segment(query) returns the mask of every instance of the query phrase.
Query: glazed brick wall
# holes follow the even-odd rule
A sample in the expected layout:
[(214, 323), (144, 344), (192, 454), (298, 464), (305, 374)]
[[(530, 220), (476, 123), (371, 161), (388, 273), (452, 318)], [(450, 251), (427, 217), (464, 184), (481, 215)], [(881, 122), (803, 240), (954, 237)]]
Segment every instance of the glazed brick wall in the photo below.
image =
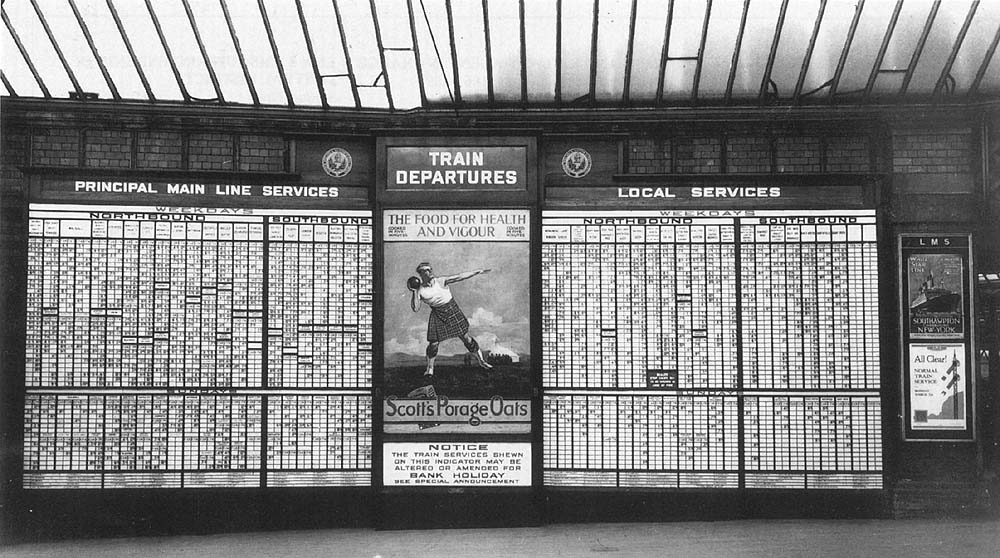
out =
[(248, 171), (281, 172), (285, 167), (285, 142), (282, 137), (274, 136), (247, 135), (239, 137), (239, 170)]
[(79, 165), (80, 135), (79, 130), (68, 128), (48, 128), (35, 130), (32, 135), (31, 164), (39, 166), (63, 166), (70, 167)]
[(676, 138), (676, 173), (716, 173), (721, 172), (721, 143), (719, 138), (711, 137)]
[(836, 136), (827, 138), (826, 145), (826, 172), (868, 172), (872, 170), (870, 151), (870, 142), (867, 136)]
[(766, 137), (736, 136), (727, 138), (726, 143), (727, 162), (726, 171), (730, 173), (766, 173), (771, 171), (771, 150), (770, 139)]
[(194, 170), (233, 170), (234, 164), (233, 141), (232, 135), (212, 133), (196, 133), (190, 135), (188, 148), (189, 156), (189, 169)]
[(809, 173), (822, 172), (821, 158), (822, 145), (818, 137), (803, 136), (799, 137), (781, 136), (775, 140), (775, 172)]
[(99, 168), (130, 168), (132, 163), (132, 132), (120, 130), (87, 130), (85, 140), (85, 166)]
[(971, 132), (966, 129), (950, 132), (897, 132), (892, 135), (892, 152), (893, 172), (903, 174), (926, 173), (954, 173), (965, 174), (971, 172)]
[(671, 143), (670, 139), (654, 138), (638, 138), (629, 140), (629, 149), (628, 172), (634, 174), (663, 174), (670, 173), (672, 164)]
[(139, 132), (137, 139), (137, 168), (180, 169), (183, 164), (182, 152), (183, 148), (182, 134), (174, 132)]

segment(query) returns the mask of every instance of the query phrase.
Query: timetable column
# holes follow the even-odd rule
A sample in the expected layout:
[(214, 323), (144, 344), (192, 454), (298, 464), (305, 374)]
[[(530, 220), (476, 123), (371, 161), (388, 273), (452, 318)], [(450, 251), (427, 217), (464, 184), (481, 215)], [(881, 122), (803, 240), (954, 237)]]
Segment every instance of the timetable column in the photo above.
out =
[(695, 386), (696, 379), (694, 375), (695, 365), (694, 361), (692, 333), (693, 324), (692, 307), (692, 271), (690, 237), (690, 227), (685, 225), (675, 227), (676, 310), (677, 320), (677, 334), (678, 386), (683, 389)]
[(585, 300), (585, 305), (582, 317), (585, 335), (585, 351), (582, 364), (586, 371), (586, 387), (599, 387), (603, 384), (602, 355), (601, 307), (603, 294), (603, 287), (601, 283), (601, 269), (602, 265), (600, 237), (600, 227), (595, 225), (587, 225), (585, 229), (585, 268), (582, 273), (583, 289), (583, 296)]
[(787, 299), (789, 295), (786, 265), (787, 257), (785, 247), (785, 230), (783, 225), (771, 225), (769, 232), (768, 246), (771, 254), (771, 263), (769, 276), (771, 280), (770, 296), (769, 300), (771, 304), (771, 322), (772, 332), (771, 336), (773, 364), (770, 387), (785, 389), (789, 388), (790, 378), (788, 347), (789, 341)]
[(801, 225), (802, 271), (802, 295), (804, 300), (803, 313), (803, 373), (804, 387), (810, 389), (820, 388), (820, 330), (818, 260), (818, 248), (816, 242), (816, 230), (815, 225)]
[(679, 365), (677, 341), (678, 337), (677, 310), (677, 283), (675, 261), (675, 227), (668, 225), (659, 226), (659, 236), (660, 240), (658, 260), (652, 263), (658, 277), (658, 299), (660, 314), (659, 320), (662, 331), (661, 345), (662, 349), (662, 369), (674, 371), (675, 375)]
[(866, 376), (867, 386), (871, 389), (880, 389), (880, 370), (878, 283), (877, 271), (878, 267), (878, 261), (875, 224), (864, 224), (862, 232), (863, 245), (862, 250), (862, 265), (864, 272), (864, 313), (863, 327), (865, 343)]
[[(646, 369), (661, 370), (665, 369), (664, 361), (665, 343), (662, 320), (662, 305), (664, 293), (661, 289), (661, 283), (663, 279), (660, 264), (660, 245), (661, 241), (659, 225), (645, 225), (645, 237), (646, 243), (642, 246), (644, 263), (643, 274), (647, 282), (644, 309), (639, 309), (644, 315), (644, 323), (647, 331), (646, 340)], [(647, 378), (643, 377), (637, 385), (649, 387)]]
[(139, 256), (138, 261), (137, 320), (135, 332), (138, 346), (138, 368), (140, 376), (148, 379), (148, 385), (163, 387), (167, 386), (167, 377), (166, 370), (159, 368), (155, 362), (154, 334), (155, 320), (155, 261), (156, 247), (154, 222), (142, 220), (139, 224), (139, 237), (138, 244)]
[(759, 388), (773, 388), (774, 373), (773, 342), (773, 306), (772, 263), (769, 226), (758, 224), (755, 228), (755, 266), (757, 273), (756, 280), (758, 296), (757, 301), (758, 305), (757, 318), (759, 369)]
[(599, 386), (604, 387), (613, 387), (617, 385), (619, 341), (618, 339), (617, 318), (618, 307), (617, 302), (618, 291), (617, 286), (617, 270), (615, 236), (615, 227), (611, 225), (600, 225), (600, 257), (601, 265), (599, 271), (600, 295), (600, 303), (601, 307), (599, 320), (600, 332), (600, 371)]
[(581, 225), (570, 226), (569, 288), (571, 293), (569, 313), (570, 317), (570, 345), (566, 348), (572, 379), (572, 386), (577, 387), (585, 387), (594, 385), (596, 378), (592, 380), (586, 365), (586, 346), (588, 325), (586, 318), (586, 282), (585, 275), (587, 271), (586, 260), (585, 227)]
[(711, 378), (709, 364), (709, 316), (708, 306), (709, 280), (708, 259), (704, 225), (691, 225), (690, 230), (690, 260), (691, 264), (690, 279), (691, 305), (690, 303), (691, 321), (690, 326), (692, 381), (688, 386), (703, 388), (710, 386)]
[(786, 225), (785, 230), (785, 245), (786, 269), (787, 277), (786, 294), (788, 325), (788, 372), (789, 381), (788, 388), (804, 388), (804, 369), (803, 336), (805, 330), (803, 322), (803, 272), (801, 248), (801, 230), (799, 225)]
[(756, 250), (754, 230), (754, 225), (740, 225), (740, 255), (741, 277), (740, 296), (742, 303), (741, 309), (743, 366), (743, 382), (742, 387), (748, 389), (760, 387), (760, 374), (758, 346), (759, 342), (758, 319), (757, 314), (759, 305), (757, 289)]
[(831, 225), (832, 272), (833, 318), (833, 324), (835, 340), (834, 353), (838, 355), (850, 355), (849, 358), (834, 359), (834, 386), (838, 389), (846, 389), (850, 387), (850, 361), (853, 357), (850, 341), (849, 304), (851, 293), (849, 289), (849, 268), (847, 244), (847, 226), (842, 224)]

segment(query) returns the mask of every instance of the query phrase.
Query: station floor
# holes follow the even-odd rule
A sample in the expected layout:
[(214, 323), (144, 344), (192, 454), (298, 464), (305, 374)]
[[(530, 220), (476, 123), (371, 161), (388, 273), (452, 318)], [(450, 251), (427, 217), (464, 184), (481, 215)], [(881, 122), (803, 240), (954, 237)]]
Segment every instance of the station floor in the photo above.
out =
[(551, 525), (533, 528), (396, 531), (376, 531), (369, 529), (347, 529), (71, 541), (0, 547), (0, 556), (14, 558), (71, 556), (77, 558), (96, 556), (112, 558), (231, 557), (249, 558), (304, 557), (399, 558), (403, 557), (452, 558), (475, 557), (571, 557), (594, 556), (625, 557), (770, 557), (777, 556), (910, 558), (931, 557), (1000, 557), (1000, 518), (990, 517), (963, 519), (830, 520), (761, 520), (702, 522)]

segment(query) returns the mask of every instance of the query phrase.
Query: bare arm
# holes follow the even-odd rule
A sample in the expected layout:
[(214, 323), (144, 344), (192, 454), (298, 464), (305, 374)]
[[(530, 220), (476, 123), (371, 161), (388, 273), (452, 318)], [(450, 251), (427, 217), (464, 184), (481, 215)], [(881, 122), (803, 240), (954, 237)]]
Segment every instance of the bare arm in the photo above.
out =
[[(418, 300), (417, 291), (411, 289), (411, 295), (410, 304), (412, 312), (418, 312), (419, 308), (418, 307)], [(420, 299), (419, 302), (423, 302)]]
[(490, 269), (480, 269), (477, 270), (466, 272), (441, 278), (445, 285), (465, 280), (480, 274), (487, 273), (491, 271)]

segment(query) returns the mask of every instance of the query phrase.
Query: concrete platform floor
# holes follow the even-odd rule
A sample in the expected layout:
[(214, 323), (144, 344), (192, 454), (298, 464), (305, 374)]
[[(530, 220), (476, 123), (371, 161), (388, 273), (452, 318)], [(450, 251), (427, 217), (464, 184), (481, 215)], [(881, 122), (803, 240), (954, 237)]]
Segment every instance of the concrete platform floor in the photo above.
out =
[(841, 520), (765, 520), (710, 522), (552, 525), (534, 528), (400, 531), (376, 531), (368, 529), (348, 529), (73, 541), (0, 547), (0, 556), (14, 558), (70, 556), (76, 558), (98, 556), (111, 558), (226, 557), (313, 557), (390, 558), (413, 557), (573, 557), (590, 556), (629, 557), (771, 557), (775, 556), (913, 558), (1000, 557), (1000, 521), (996, 518), (971, 519)]

